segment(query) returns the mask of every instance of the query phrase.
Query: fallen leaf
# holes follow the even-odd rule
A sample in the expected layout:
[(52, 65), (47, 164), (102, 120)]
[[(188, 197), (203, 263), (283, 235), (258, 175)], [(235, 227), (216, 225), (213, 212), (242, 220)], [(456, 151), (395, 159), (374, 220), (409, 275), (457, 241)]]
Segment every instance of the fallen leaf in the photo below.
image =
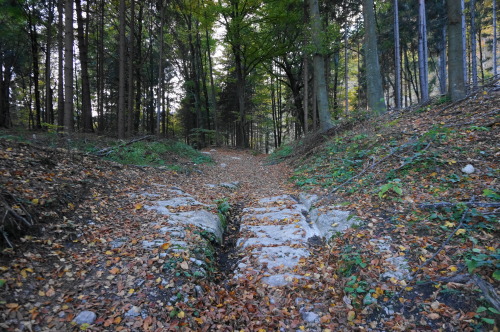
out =
[(167, 243), (163, 243), (161, 246), (161, 249), (166, 250), (172, 245), (168, 242), (165, 242)]
[(139, 203), (138, 203), (134, 205), (134, 209), (136, 210), (140, 210), (143, 206), (143, 204)]
[(185, 270), (189, 269), (189, 265), (188, 265), (187, 261), (183, 261), (180, 265), (181, 268)]
[(348, 321), (353, 321), (356, 315), (354, 311), (349, 311), (347, 317)]
[(185, 317), (185, 315), (184, 311), (180, 311), (177, 315), (177, 317), (181, 319)]
[(119, 273), (120, 273), (120, 269), (116, 267), (113, 267), (109, 272), (114, 275), (115, 275)]

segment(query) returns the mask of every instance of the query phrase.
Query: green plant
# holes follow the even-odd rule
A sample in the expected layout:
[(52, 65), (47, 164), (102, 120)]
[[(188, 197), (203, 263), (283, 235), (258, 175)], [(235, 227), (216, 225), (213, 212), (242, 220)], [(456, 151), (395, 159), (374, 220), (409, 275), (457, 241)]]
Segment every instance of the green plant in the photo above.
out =
[(346, 284), (346, 287), (344, 287), (344, 291), (349, 294), (360, 294), (368, 292), (368, 286), (367, 282), (360, 280), (358, 280), (357, 276), (351, 276), (350, 275), (349, 280)]
[(346, 246), (343, 250), (343, 252), (340, 257), (339, 264), (339, 272), (344, 275), (350, 275), (355, 272), (359, 268), (365, 268), (367, 265), (363, 260), (359, 252), (355, 250), (355, 248), (351, 246)]
[(395, 179), (383, 185), (378, 188), (378, 193), (377, 193), (380, 198), (385, 198), (387, 195), (387, 191), (391, 191), (401, 196), (403, 191), (401, 185), (401, 180), (399, 179)]
[(221, 222), (224, 229), (227, 227), (227, 221), (231, 208), (230, 204), (229, 203), (228, 198), (222, 198), (215, 201), (217, 205), (217, 211), (219, 219)]

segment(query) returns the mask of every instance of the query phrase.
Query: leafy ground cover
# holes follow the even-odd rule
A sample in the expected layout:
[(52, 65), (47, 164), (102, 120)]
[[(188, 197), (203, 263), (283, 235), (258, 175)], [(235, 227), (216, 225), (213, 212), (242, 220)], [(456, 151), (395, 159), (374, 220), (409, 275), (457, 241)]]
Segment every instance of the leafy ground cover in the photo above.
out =
[[(398, 329), (493, 330), (498, 316), (498, 289), (500, 274), (500, 249), (498, 245), (498, 220), (500, 204), (499, 163), (499, 94), (494, 91), (483, 91), (456, 105), (431, 105), (410, 111), (392, 112), (376, 120), (363, 121), (349, 130), (338, 132), (319, 146), (297, 146), (292, 161), (296, 167), (291, 180), (296, 186), (324, 194), (326, 201), (354, 211), (366, 221), (360, 227), (333, 239), (330, 266), (335, 266), (339, 277), (335, 284), (344, 290), (354, 311), (349, 321), (355, 325), (368, 325), (373, 328)], [(377, 255), (377, 240), (391, 239), (392, 255), (403, 257), (409, 263), (410, 273), (403, 284), (393, 280), (382, 280), (380, 276), (387, 262), (382, 255)], [(496, 292), (491, 299), (487, 292)]]
[[(330, 135), (312, 137), (284, 150), (272, 163), (282, 158), (290, 162), (270, 165), (265, 156), (246, 151), (223, 149), (202, 154), (180, 156), (154, 144), (101, 141), (99, 146), (86, 137), (72, 141), (41, 135), (20, 137), (14, 133), (2, 133), (0, 141), (0, 177), (2, 200), (0, 275), (0, 327), (5, 330), (62, 331), (80, 330), (99, 331), (236, 331), (306, 330), (300, 310), (305, 305), (313, 306), (319, 314), (315, 329), (325, 331), (348, 330), (444, 330), (455, 331), (494, 330), (498, 311), (493, 302), (498, 293), (498, 153), (498, 92), (486, 91), (455, 105), (433, 105), (419, 109), (389, 113), (378, 119), (349, 122)], [(304, 277), (284, 287), (267, 287), (258, 281), (264, 276), (258, 274), (248, 279), (234, 278), (232, 272), (239, 253), (230, 250), (238, 237), (238, 210), (263, 197), (286, 194), (296, 195), (305, 190), (321, 195), (322, 201), (356, 213), (361, 219), (357, 226), (332, 238), (325, 246), (314, 246), (314, 255), (300, 261), (295, 273)], [(228, 232), (225, 243), (165, 257), (160, 255), (168, 246), (168, 240), (150, 253), (137, 244), (154, 238), (156, 229), (163, 221), (159, 215), (144, 208), (150, 200), (139, 193), (150, 193), (152, 188), (179, 187), (226, 221)], [(190, 273), (191, 258), (202, 259), (211, 267), (210, 273), (201, 277)], [(90, 325), (74, 325), (71, 320), (83, 310), (95, 312), (98, 318)], [(407, 273), (397, 278), (386, 274), (395, 263), (407, 267)], [(143, 160), (149, 156), (156, 167), (138, 165), (130, 156), (135, 150)], [(206, 234), (195, 228), (186, 232), (186, 239), (195, 243)], [(101, 155), (114, 155), (127, 165), (94, 156), (104, 150)], [(237, 188), (215, 186), (224, 183), (239, 183)], [(128, 242), (120, 247), (113, 245), (125, 237)], [(213, 162), (199, 164), (215, 154)], [(166, 192), (153, 199), (168, 199)], [(137, 314), (128, 314), (133, 308), (140, 308)]]

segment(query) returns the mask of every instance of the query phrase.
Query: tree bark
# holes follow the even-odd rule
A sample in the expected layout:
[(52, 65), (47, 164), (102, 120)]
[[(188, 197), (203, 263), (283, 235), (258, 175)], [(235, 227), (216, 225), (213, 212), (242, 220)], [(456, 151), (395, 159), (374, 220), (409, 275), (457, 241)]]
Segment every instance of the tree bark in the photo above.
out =
[(446, 52), (446, 41), (447, 35), (446, 26), (447, 25), (443, 24), (441, 35), (440, 47), (439, 56), (439, 72), (440, 94), (444, 95), (447, 91), (447, 74), (446, 70), (447, 65)]
[(325, 132), (331, 128), (332, 128), (331, 116), (329, 111), (327, 87), (325, 75), (324, 47), (321, 38), (321, 19), (320, 17), (318, 0), (309, 0), (309, 6), (311, 25), (311, 40), (314, 48), (313, 59), (314, 76), (318, 110), (320, 126), (320, 131)]
[[(75, 0), (77, 17), (77, 36), (79, 49), (81, 70), (82, 88), (82, 126), (83, 132), (93, 132), (92, 113), (91, 105), (90, 84), (88, 66), (88, 27), (84, 32), (84, 24), (85, 24), (82, 13), (81, 0)], [(86, 20), (88, 20), (88, 11)]]
[(48, 19), (46, 29), (47, 29), (46, 46), (45, 71), (45, 97), (46, 95), (45, 104), (45, 116), (44, 121), (47, 123), (53, 124), (53, 112), (51, 80), (51, 65), (52, 39), (53, 27), (52, 27), (54, 15), (54, 6), (52, 0), (48, 0)]
[(125, 89), (126, 75), (125, 71), (126, 61), (125, 28), (126, 24), (125, 15), (125, 0), (120, 0), (119, 5), (119, 81), (117, 122), (117, 130), (118, 138), (121, 139), (125, 137)]
[(449, 88), (449, 94), (453, 102), (462, 99), (465, 95), (464, 66), (462, 35), (462, 11), (461, 2), (455, 1), (447, 1), (448, 23), (448, 66)]
[(378, 52), (374, 6), (373, 0), (363, 0), (363, 13), (365, 25), (365, 44), (364, 46), (366, 62), (367, 99), (368, 103), (368, 108), (374, 112), (380, 114), (386, 111), (382, 85), (382, 79), (380, 69), (380, 65), (378, 57)]
[(469, 0), (470, 12), (470, 37), (471, 47), (470, 51), (471, 55), (471, 68), (472, 86), (475, 90), (478, 85), (477, 62), (477, 53), (476, 55), (477, 50), (476, 29), (476, 22), (475, 18), (476, 14), (475, 4), (475, 0)]
[(135, 47), (134, 43), (135, 31), (135, 0), (131, 0), (130, 8), (131, 12), (131, 16), (129, 26), (129, 40), (128, 44), (129, 48), (128, 55), (129, 53), (128, 62), (128, 91), (127, 114), (127, 136), (133, 136), (134, 132), (134, 95), (135, 68), (134, 64), (135, 58)]
[(39, 67), (39, 55), (38, 34), (30, 9), (27, 9), (28, 13), (29, 32), (31, 45), (32, 69), (35, 99), (35, 117), (36, 121), (35, 128), (37, 129), (41, 129), (41, 122), (42, 116), (40, 92), (39, 81), (40, 72)]
[(399, 24), (399, 15), (398, 0), (394, 0), (394, 28), (395, 50), (394, 48), (395, 56), (395, 109), (397, 110), (401, 109), (402, 105), (401, 94), (401, 60), (400, 56), (401, 52), (400, 47)]
[(209, 34), (208, 31), (208, 26), (205, 30), (205, 34), (207, 51), (208, 62), (209, 66), (210, 84), (211, 88), (210, 89), (210, 97), (211, 105), (215, 134), (215, 143), (218, 147), (220, 143), (219, 140), (219, 132), (217, 114), (217, 105), (216, 100), (215, 87), (213, 75), (213, 68), (211, 55)]
[(64, 31), (63, 16), (63, 4), (64, 0), (58, 0), (57, 6), (58, 8), (58, 32), (57, 36), (58, 50), (58, 103), (57, 108), (58, 112), (58, 116), (57, 120), (58, 130), (62, 129), (64, 125), (64, 68), (64, 52), (63, 35)]
[(428, 60), (427, 37), (426, 19), (425, 6), (425, 0), (419, 0), (419, 35), (418, 52), (419, 74), (420, 90), (421, 102), (427, 102), (429, 99), (428, 72)]
[(497, 66), (497, 28), (496, 7), (496, 0), (492, 0), (492, 8), (493, 14), (492, 12), (493, 34), (493, 41), (492, 45), (493, 49), (493, 75), (496, 77), (498, 73)]
[(65, 0), (65, 34), (64, 38), (65, 42), (64, 67), (65, 84), (64, 113), (64, 129), (66, 133), (71, 133), (74, 129), (73, 106), (74, 89), (73, 84), (73, 76), (74, 71), (73, 68), (73, 44), (74, 40), (73, 27), (73, 0)]

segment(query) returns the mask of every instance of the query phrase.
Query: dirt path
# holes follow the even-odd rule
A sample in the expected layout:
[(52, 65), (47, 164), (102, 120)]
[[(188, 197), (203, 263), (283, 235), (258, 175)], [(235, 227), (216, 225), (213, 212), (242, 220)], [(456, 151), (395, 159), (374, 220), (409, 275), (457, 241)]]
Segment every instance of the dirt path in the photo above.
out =
[[(291, 170), (283, 165), (265, 166), (264, 156), (254, 156), (244, 150), (206, 150), (216, 162), (212, 165), (204, 165), (185, 174), (149, 168), (121, 167), (107, 163), (83, 163), (87, 181), (92, 181), (88, 198), (75, 207), (73, 217), (60, 225), (48, 225), (47, 231), (38, 236), (25, 238), (23, 247), (2, 259), (2, 278), (6, 283), (1, 292), (0, 327), (6, 330), (61, 331), (77, 330), (114, 331), (219, 330), (273, 330), (281, 326), (285, 329), (302, 327), (301, 292), (313, 288), (310, 281), (299, 282), (297, 278), (287, 289), (295, 291), (293, 297), (283, 287), (276, 292), (267, 288), (260, 280), (264, 275), (236, 278), (218, 273), (216, 241), (198, 228), (189, 226), (180, 228), (168, 222), (173, 218), (187, 218), (198, 211), (216, 216), (217, 206), (215, 202), (225, 198), (228, 202), (249, 208), (263, 198), (296, 193), (287, 182)], [(152, 208), (157, 202), (174, 200), (188, 197), (189, 203), (169, 208), (166, 216)], [(271, 205), (288, 207), (295, 202), (274, 201)], [(296, 263), (302, 257), (292, 257)], [(306, 268), (303, 258), (301, 269)]]

